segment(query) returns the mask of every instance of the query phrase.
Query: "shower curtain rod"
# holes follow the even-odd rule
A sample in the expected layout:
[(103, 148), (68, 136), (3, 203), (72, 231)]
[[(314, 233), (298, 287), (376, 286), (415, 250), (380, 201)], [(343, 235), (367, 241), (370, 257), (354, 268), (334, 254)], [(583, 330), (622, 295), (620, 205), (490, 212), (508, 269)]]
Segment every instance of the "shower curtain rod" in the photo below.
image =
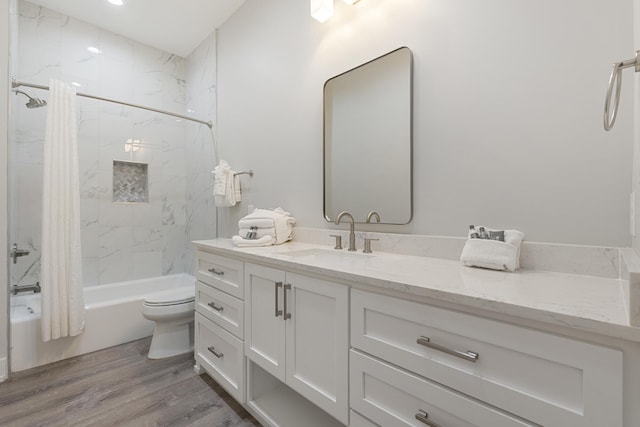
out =
[[(154, 108), (112, 99), (92, 95), (78, 92), (76, 95), (88, 98), (114, 103), (137, 108), (172, 116), (183, 119), (206, 125), (211, 129), (214, 127), (212, 121), (204, 121), (187, 116)], [(48, 86), (41, 85), (23, 82), (13, 79), (12, 80), (12, 88), (16, 88), (22, 86), (38, 89), (49, 90)]]

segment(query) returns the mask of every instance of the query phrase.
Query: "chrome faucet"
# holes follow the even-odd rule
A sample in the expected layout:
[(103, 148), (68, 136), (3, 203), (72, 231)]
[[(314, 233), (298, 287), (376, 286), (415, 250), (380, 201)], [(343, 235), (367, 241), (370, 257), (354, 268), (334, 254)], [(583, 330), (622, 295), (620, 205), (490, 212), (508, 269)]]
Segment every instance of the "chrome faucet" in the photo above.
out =
[(354, 218), (350, 213), (346, 211), (342, 211), (337, 215), (335, 222), (336, 225), (340, 224), (340, 220), (345, 216), (350, 220), (349, 244), (348, 251), (356, 251), (355, 242), (355, 229)]
[(380, 218), (379, 214), (375, 211), (371, 211), (368, 215), (366, 221), (366, 223), (370, 223), (373, 217), (375, 216), (377, 221), (375, 222), (380, 223)]
[(27, 292), (40, 293), (41, 291), (41, 287), (38, 281), (34, 284), (30, 285), (16, 285), (12, 286), (10, 290), (13, 295), (16, 295), (21, 292)]

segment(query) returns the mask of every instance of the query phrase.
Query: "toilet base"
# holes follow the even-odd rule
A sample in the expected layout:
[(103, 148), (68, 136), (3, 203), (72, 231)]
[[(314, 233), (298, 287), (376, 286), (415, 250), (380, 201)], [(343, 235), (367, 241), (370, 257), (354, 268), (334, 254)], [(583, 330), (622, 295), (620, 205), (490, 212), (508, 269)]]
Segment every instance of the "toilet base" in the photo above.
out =
[(194, 321), (192, 316), (191, 320), (183, 319), (167, 322), (156, 322), (154, 332), (148, 354), (148, 359), (160, 359), (190, 352), (193, 352), (194, 346)]

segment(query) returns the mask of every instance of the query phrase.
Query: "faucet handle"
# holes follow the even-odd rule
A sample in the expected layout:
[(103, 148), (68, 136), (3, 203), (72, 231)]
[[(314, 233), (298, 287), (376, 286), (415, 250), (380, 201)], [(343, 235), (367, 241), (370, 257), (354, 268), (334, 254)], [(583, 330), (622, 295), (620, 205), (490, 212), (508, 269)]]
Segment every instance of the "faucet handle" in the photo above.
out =
[(336, 240), (334, 249), (343, 249), (342, 244), (342, 236), (340, 235), (330, 235), (330, 237), (335, 237)]
[(375, 217), (377, 221), (377, 223), (380, 223), (380, 215), (375, 211), (370, 211), (367, 216), (366, 221), (366, 223), (371, 223), (373, 217)]
[(371, 246), (371, 241), (377, 241), (380, 239), (374, 238), (364, 238), (364, 246), (363, 253), (372, 253)]

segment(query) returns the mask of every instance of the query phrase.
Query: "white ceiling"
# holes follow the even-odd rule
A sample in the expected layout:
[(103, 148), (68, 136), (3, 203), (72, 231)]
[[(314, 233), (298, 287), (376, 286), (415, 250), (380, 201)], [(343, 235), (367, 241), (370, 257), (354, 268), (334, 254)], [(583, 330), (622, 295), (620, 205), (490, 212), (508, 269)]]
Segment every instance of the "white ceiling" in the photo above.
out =
[(92, 24), (139, 42), (184, 57), (188, 56), (212, 31), (223, 23), (243, 4), (245, 0), (124, 0), (124, 6), (115, 6), (104, 0), (27, 0), (33, 3)]

